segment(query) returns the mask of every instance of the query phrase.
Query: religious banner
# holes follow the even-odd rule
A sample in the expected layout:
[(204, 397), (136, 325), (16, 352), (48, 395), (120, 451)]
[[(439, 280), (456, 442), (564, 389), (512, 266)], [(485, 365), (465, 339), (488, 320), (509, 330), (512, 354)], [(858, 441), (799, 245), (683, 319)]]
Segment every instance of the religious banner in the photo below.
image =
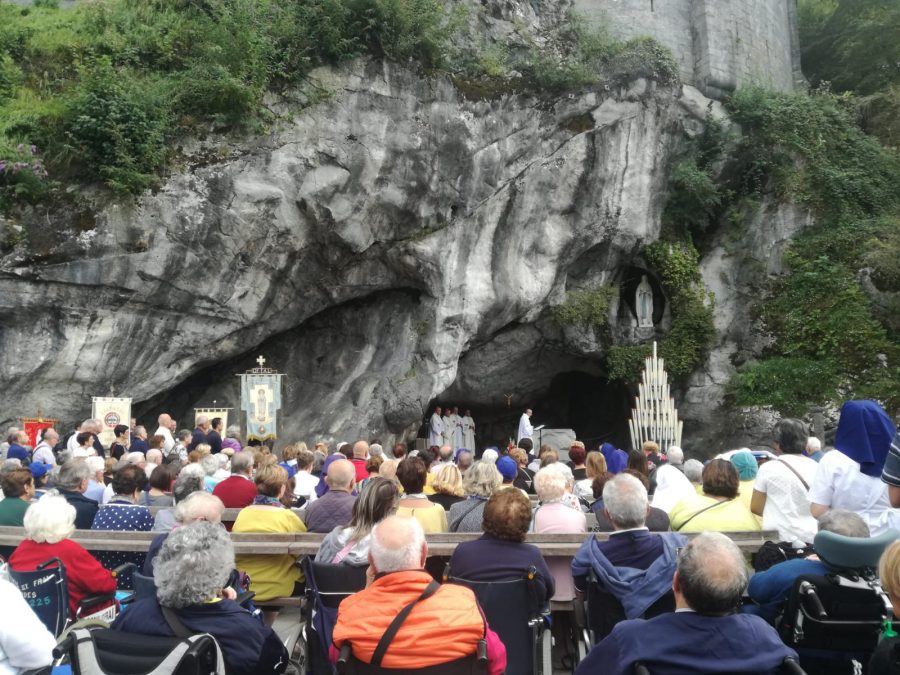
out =
[(23, 425), (23, 429), (28, 436), (28, 443), (33, 449), (40, 441), (40, 433), (45, 429), (53, 427), (58, 423), (58, 420), (39, 417), (22, 418)]
[(241, 379), (241, 408), (246, 414), (247, 428), (246, 437), (248, 441), (254, 440), (261, 442), (277, 439), (277, 411), (281, 408), (282, 385), (283, 374), (278, 373), (273, 369), (264, 367), (265, 360), (261, 355), (257, 360), (259, 366), (238, 375)]
[(92, 397), (92, 418), (101, 421), (100, 441), (104, 447), (109, 447), (115, 439), (114, 427), (120, 424), (130, 425), (132, 398), (108, 397)]
[(221, 418), (223, 425), (223, 437), (224, 435), (224, 429), (227, 429), (228, 423), (228, 417), (232, 408), (225, 408), (212, 407), (208, 408), (194, 408), (195, 413), (194, 428), (197, 428), (197, 418), (201, 415), (206, 416), (210, 421), (214, 418)]

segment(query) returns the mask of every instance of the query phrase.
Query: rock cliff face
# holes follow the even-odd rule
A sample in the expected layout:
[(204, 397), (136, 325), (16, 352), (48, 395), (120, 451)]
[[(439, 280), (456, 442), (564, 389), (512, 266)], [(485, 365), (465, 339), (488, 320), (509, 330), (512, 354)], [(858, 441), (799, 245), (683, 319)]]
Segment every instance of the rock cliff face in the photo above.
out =
[[(604, 387), (601, 344), (551, 320), (548, 308), (563, 301), (566, 289), (625, 283), (641, 266), (640, 249), (657, 238), (670, 163), (687, 136), (696, 132), (711, 103), (690, 87), (669, 90), (639, 79), (627, 91), (594, 90), (556, 100), (525, 95), (468, 98), (446, 77), (424, 78), (396, 64), (360, 60), (345, 69), (314, 74), (334, 96), (301, 112), (270, 134), (223, 151), (215, 138), (185, 149), (187, 164), (170, 176), (159, 191), (129, 203), (98, 204), (95, 216), (33, 213), (28, 223), (29, 241), (0, 258), (0, 305), (7, 317), (0, 327), (0, 418), (32, 414), (38, 409), (69, 422), (89, 414), (91, 395), (132, 395), (146, 418), (164, 407), (188, 422), (192, 405), (239, 404), (235, 373), (250, 367), (259, 352), (286, 375), (282, 438), (381, 436), (383, 442), (417, 429), (430, 401), (442, 395), (507, 425), (520, 407), (547, 395), (553, 377), (578, 371), (596, 378), (584, 386)], [(700, 433), (720, 408), (742, 306), (724, 279), (743, 272), (719, 249), (705, 261), (707, 282), (723, 298), (717, 319), (724, 341), (684, 395), (685, 413)], [(745, 250), (765, 260), (790, 226), (760, 214), (761, 227)], [(610, 312), (615, 335), (632, 332), (629, 310), (614, 304)], [(608, 397), (618, 421), (628, 406), (622, 387)], [(510, 430), (481, 427), (483, 441), (505, 438)]]

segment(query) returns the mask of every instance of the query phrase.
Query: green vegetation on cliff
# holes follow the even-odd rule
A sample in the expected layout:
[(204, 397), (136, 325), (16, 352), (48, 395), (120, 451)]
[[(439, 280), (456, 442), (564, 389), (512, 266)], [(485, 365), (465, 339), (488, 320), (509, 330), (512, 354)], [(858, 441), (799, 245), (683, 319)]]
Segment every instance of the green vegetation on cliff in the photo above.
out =
[(155, 184), (176, 140), (185, 133), (232, 129), (254, 132), (273, 117), (263, 102), (266, 91), (289, 91), (302, 84), (311, 67), (336, 62), (368, 52), (400, 60), (413, 59), (431, 69), (444, 65), (448, 38), (456, 29), (458, 16), (437, 0), (307, 0), (299, 3), (276, 0), (101, 0), (62, 10), (47, 2), (28, 7), (0, 3), (0, 163), (0, 208), (20, 199), (39, 199), (46, 191), (48, 178), (66, 183), (99, 180), (122, 191), (138, 191)]
[(770, 284), (768, 297), (757, 310), (773, 341), (763, 360), (749, 364), (734, 379), (731, 389), (738, 405), (772, 404), (787, 413), (798, 414), (807, 404), (852, 397), (873, 397), (895, 408), (900, 402), (900, 335), (890, 329), (890, 313), (880, 312), (858, 282), (864, 267), (879, 292), (897, 293), (897, 260), (900, 256), (900, 159), (859, 128), (852, 99), (821, 92), (812, 95), (771, 93), (753, 89), (738, 92), (729, 103), (730, 112), (745, 132), (735, 155), (742, 164), (739, 190), (746, 195), (765, 189), (805, 205), (816, 216), (817, 225), (796, 238), (784, 258), (790, 272)]
[(503, 45), (481, 46), (464, 29), (470, 16), (462, 4), (440, 0), (146, 0), (98, 0), (62, 9), (50, 0), (27, 7), (0, 2), (0, 209), (44, 198), (52, 186), (100, 181), (121, 192), (137, 192), (157, 184), (181, 137), (218, 131), (261, 132), (275, 117), (264, 96), (272, 91), (301, 105), (323, 95), (307, 79), (310, 69), (366, 54), (415, 63), (428, 71), (445, 70), (471, 80), (506, 81), (505, 90), (564, 90), (602, 81), (618, 83), (639, 75), (674, 82), (677, 71), (672, 55), (649, 38), (619, 43), (600, 31), (591, 31), (574, 15), (568, 16), (547, 45), (532, 44), (514, 55)]

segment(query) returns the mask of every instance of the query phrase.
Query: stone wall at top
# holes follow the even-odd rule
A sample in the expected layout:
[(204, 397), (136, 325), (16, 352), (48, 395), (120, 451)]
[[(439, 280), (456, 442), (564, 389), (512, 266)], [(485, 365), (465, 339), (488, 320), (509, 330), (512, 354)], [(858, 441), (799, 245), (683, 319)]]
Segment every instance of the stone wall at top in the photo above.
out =
[(802, 82), (796, 15), (796, 0), (573, 0), (574, 9), (594, 22), (607, 26), (613, 35), (625, 39), (640, 36), (652, 36), (671, 49), (679, 64), (681, 77), (684, 81), (697, 87), (709, 97), (721, 98), (742, 85), (757, 84), (783, 91), (790, 91)]

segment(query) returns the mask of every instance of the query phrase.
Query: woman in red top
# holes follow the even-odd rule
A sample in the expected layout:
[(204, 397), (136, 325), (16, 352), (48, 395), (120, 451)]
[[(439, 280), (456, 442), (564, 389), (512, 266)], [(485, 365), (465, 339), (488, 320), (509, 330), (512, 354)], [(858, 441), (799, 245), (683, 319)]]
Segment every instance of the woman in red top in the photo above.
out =
[(68, 587), (70, 614), (74, 617), (83, 598), (93, 595), (116, 592), (116, 579), (90, 553), (77, 543), (67, 538), (75, 531), (75, 509), (62, 497), (55, 495), (46, 495), (28, 509), (24, 519), (26, 538), (19, 545), (10, 558), (9, 562), (13, 570), (33, 571), (41, 564), (52, 558), (60, 559), (65, 568)]

